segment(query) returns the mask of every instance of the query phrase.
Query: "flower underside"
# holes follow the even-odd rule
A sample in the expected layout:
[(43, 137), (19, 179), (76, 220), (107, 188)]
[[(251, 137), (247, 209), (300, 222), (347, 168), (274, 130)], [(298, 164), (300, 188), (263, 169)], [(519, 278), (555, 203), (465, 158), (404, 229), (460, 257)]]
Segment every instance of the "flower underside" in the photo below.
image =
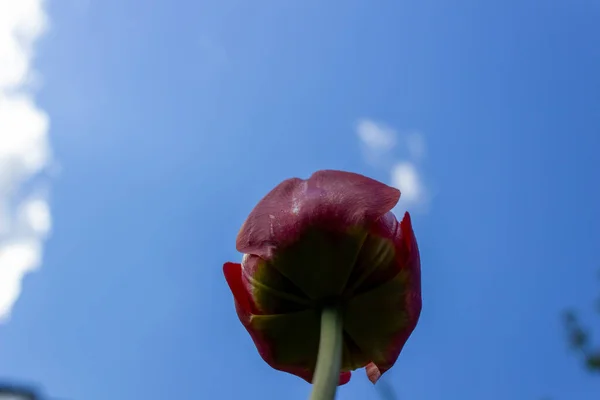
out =
[[(372, 226), (351, 228), (343, 232), (317, 227), (308, 228), (297, 241), (276, 252), (276, 256), (269, 260), (250, 254), (243, 255), (240, 278), (251, 305), (248, 311), (247, 328), (257, 336), (254, 340), (270, 344), (263, 357), (274, 366), (291, 366), (306, 371), (305, 375), (310, 376), (318, 349), (320, 314), (323, 307), (334, 305), (342, 309), (344, 326), (343, 341), (342, 371), (351, 371), (374, 363), (383, 371), (392, 366), (405, 338), (399, 339), (399, 332), (411, 332), (420, 310), (420, 298), (412, 289), (420, 277), (411, 275), (411, 269), (398, 267), (414, 264), (419, 253), (405, 247), (413, 242), (404, 236), (394, 216), (390, 213)], [(393, 219), (395, 231), (383, 238), (380, 231)]]

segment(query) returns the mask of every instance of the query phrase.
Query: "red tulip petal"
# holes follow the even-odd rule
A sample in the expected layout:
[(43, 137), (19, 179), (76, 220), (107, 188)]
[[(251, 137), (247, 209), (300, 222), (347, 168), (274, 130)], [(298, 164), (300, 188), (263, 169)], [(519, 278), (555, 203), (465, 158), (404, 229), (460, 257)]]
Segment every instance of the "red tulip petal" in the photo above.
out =
[(242, 278), (242, 269), (241, 264), (237, 263), (228, 262), (224, 264), (223, 269), (226, 280), (232, 292), (236, 304), (244, 313), (248, 315), (257, 313), (257, 309), (253, 302), (251, 295), (244, 284)]
[[(311, 383), (317, 356), (319, 340), (320, 314), (315, 310), (307, 310), (302, 312), (274, 315), (253, 315), (249, 323), (244, 325), (251, 336), (263, 360), (273, 368), (296, 375)], [(349, 377), (347, 373), (341, 373), (340, 384), (346, 383)]]
[(265, 259), (271, 259), (274, 250), (295, 241), (308, 226), (325, 226), (331, 229), (343, 231), (350, 227), (362, 226), (382, 216), (397, 204), (400, 194), (398, 190), (370, 178), (354, 173), (330, 170), (323, 170), (315, 173), (307, 180), (296, 178), (289, 179), (281, 183), (265, 196), (251, 212), (238, 234), (236, 245), (239, 252), (257, 255)]
[[(299, 312), (285, 314), (261, 315), (259, 310), (245, 282), (242, 266), (237, 263), (225, 263), (224, 268), (224, 273), (229, 286), (234, 296), (236, 309), (239, 319), (249, 333), (260, 355), (272, 368), (293, 374), (302, 378), (311, 383), (317, 355), (320, 326), (320, 316), (316, 310), (307, 310)], [(342, 385), (348, 382), (350, 378), (350, 372), (341, 372), (339, 384)]]
[(396, 244), (397, 238), (400, 234), (400, 225), (392, 212), (388, 212), (372, 225), (369, 230), (367, 235), (362, 244), (360, 252), (356, 258), (353, 269), (345, 287), (344, 297), (349, 298), (357, 294), (368, 291), (394, 278), (398, 273), (400, 269), (399, 257), (403, 255), (398, 253)]
[(338, 384), (339, 385), (343, 385), (347, 383), (348, 383), (351, 378), (351, 372), (349, 371), (345, 372), (340, 373), (340, 378)]
[(314, 304), (304, 295), (302, 291), (283, 275), (269, 262), (264, 260), (257, 256), (245, 254), (243, 258), (242, 265), (242, 279), (246, 290), (251, 296), (255, 304), (259, 314), (277, 314), (290, 313), (305, 310), (314, 307)]
[[(372, 381), (376, 381), (385, 372), (393, 366), (402, 349), (415, 327), (421, 310), (420, 271), (420, 258), (409, 215), (406, 214), (394, 239), (396, 276), (374, 287), (370, 286), (368, 291), (358, 293), (349, 301), (344, 319), (345, 330), (348, 335), (364, 355), (369, 357), (373, 362), (367, 366), (367, 374)], [(375, 281), (380, 280), (377, 273), (372, 277)], [(384, 269), (382, 276), (390, 273)]]
[(338, 171), (318, 171), (307, 180), (293, 179), (285, 181), (268, 194), (254, 209), (244, 224), (237, 238), (237, 249), (242, 252), (255, 255), (265, 260), (290, 281), (311, 301), (341, 295), (346, 285), (370, 225), (391, 209), (399, 200), (399, 191), (384, 184), (358, 174)]

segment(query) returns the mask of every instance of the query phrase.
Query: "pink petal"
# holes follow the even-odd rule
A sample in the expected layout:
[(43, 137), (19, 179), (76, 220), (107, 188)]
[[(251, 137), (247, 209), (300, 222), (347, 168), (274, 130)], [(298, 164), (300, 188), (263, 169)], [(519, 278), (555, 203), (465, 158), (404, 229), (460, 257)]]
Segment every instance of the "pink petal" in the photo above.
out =
[(368, 379), (374, 384), (378, 381), (382, 374), (379, 369), (375, 364), (371, 362), (371, 363), (367, 364), (365, 368)]
[(370, 178), (354, 173), (329, 170), (315, 172), (307, 181), (297, 178), (288, 179), (277, 186), (260, 201), (247, 218), (238, 235), (236, 245), (239, 252), (257, 255), (265, 259), (270, 259), (275, 249), (294, 242), (308, 226), (323, 226), (335, 230), (343, 230), (355, 226), (362, 226), (374, 221), (392, 209), (399, 200), (400, 191)]

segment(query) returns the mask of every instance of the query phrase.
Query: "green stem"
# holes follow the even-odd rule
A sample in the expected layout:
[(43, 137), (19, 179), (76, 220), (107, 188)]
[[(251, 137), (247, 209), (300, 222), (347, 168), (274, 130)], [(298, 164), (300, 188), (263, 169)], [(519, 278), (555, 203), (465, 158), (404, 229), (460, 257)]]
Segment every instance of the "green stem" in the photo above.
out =
[(341, 313), (338, 308), (328, 307), (323, 309), (321, 317), (321, 324), (319, 350), (313, 381), (313, 387), (310, 400), (334, 400), (338, 384), (342, 359), (343, 325)]

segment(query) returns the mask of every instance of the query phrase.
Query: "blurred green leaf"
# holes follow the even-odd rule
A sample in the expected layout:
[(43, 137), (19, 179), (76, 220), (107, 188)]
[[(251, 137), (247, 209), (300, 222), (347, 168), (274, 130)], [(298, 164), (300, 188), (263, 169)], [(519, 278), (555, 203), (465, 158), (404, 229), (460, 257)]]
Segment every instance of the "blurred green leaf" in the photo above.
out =
[(593, 354), (588, 356), (586, 359), (586, 363), (588, 370), (600, 372), (600, 353), (596, 353), (598, 354)]
[[(563, 315), (563, 320), (567, 335), (569, 346), (574, 350), (578, 351), (583, 357), (583, 361), (584, 365), (589, 372), (600, 373), (600, 349), (594, 349), (592, 343), (590, 330), (585, 328), (580, 324), (579, 319), (575, 311), (571, 310), (566, 310)], [(595, 303), (596, 311), (600, 313), (600, 297)]]

